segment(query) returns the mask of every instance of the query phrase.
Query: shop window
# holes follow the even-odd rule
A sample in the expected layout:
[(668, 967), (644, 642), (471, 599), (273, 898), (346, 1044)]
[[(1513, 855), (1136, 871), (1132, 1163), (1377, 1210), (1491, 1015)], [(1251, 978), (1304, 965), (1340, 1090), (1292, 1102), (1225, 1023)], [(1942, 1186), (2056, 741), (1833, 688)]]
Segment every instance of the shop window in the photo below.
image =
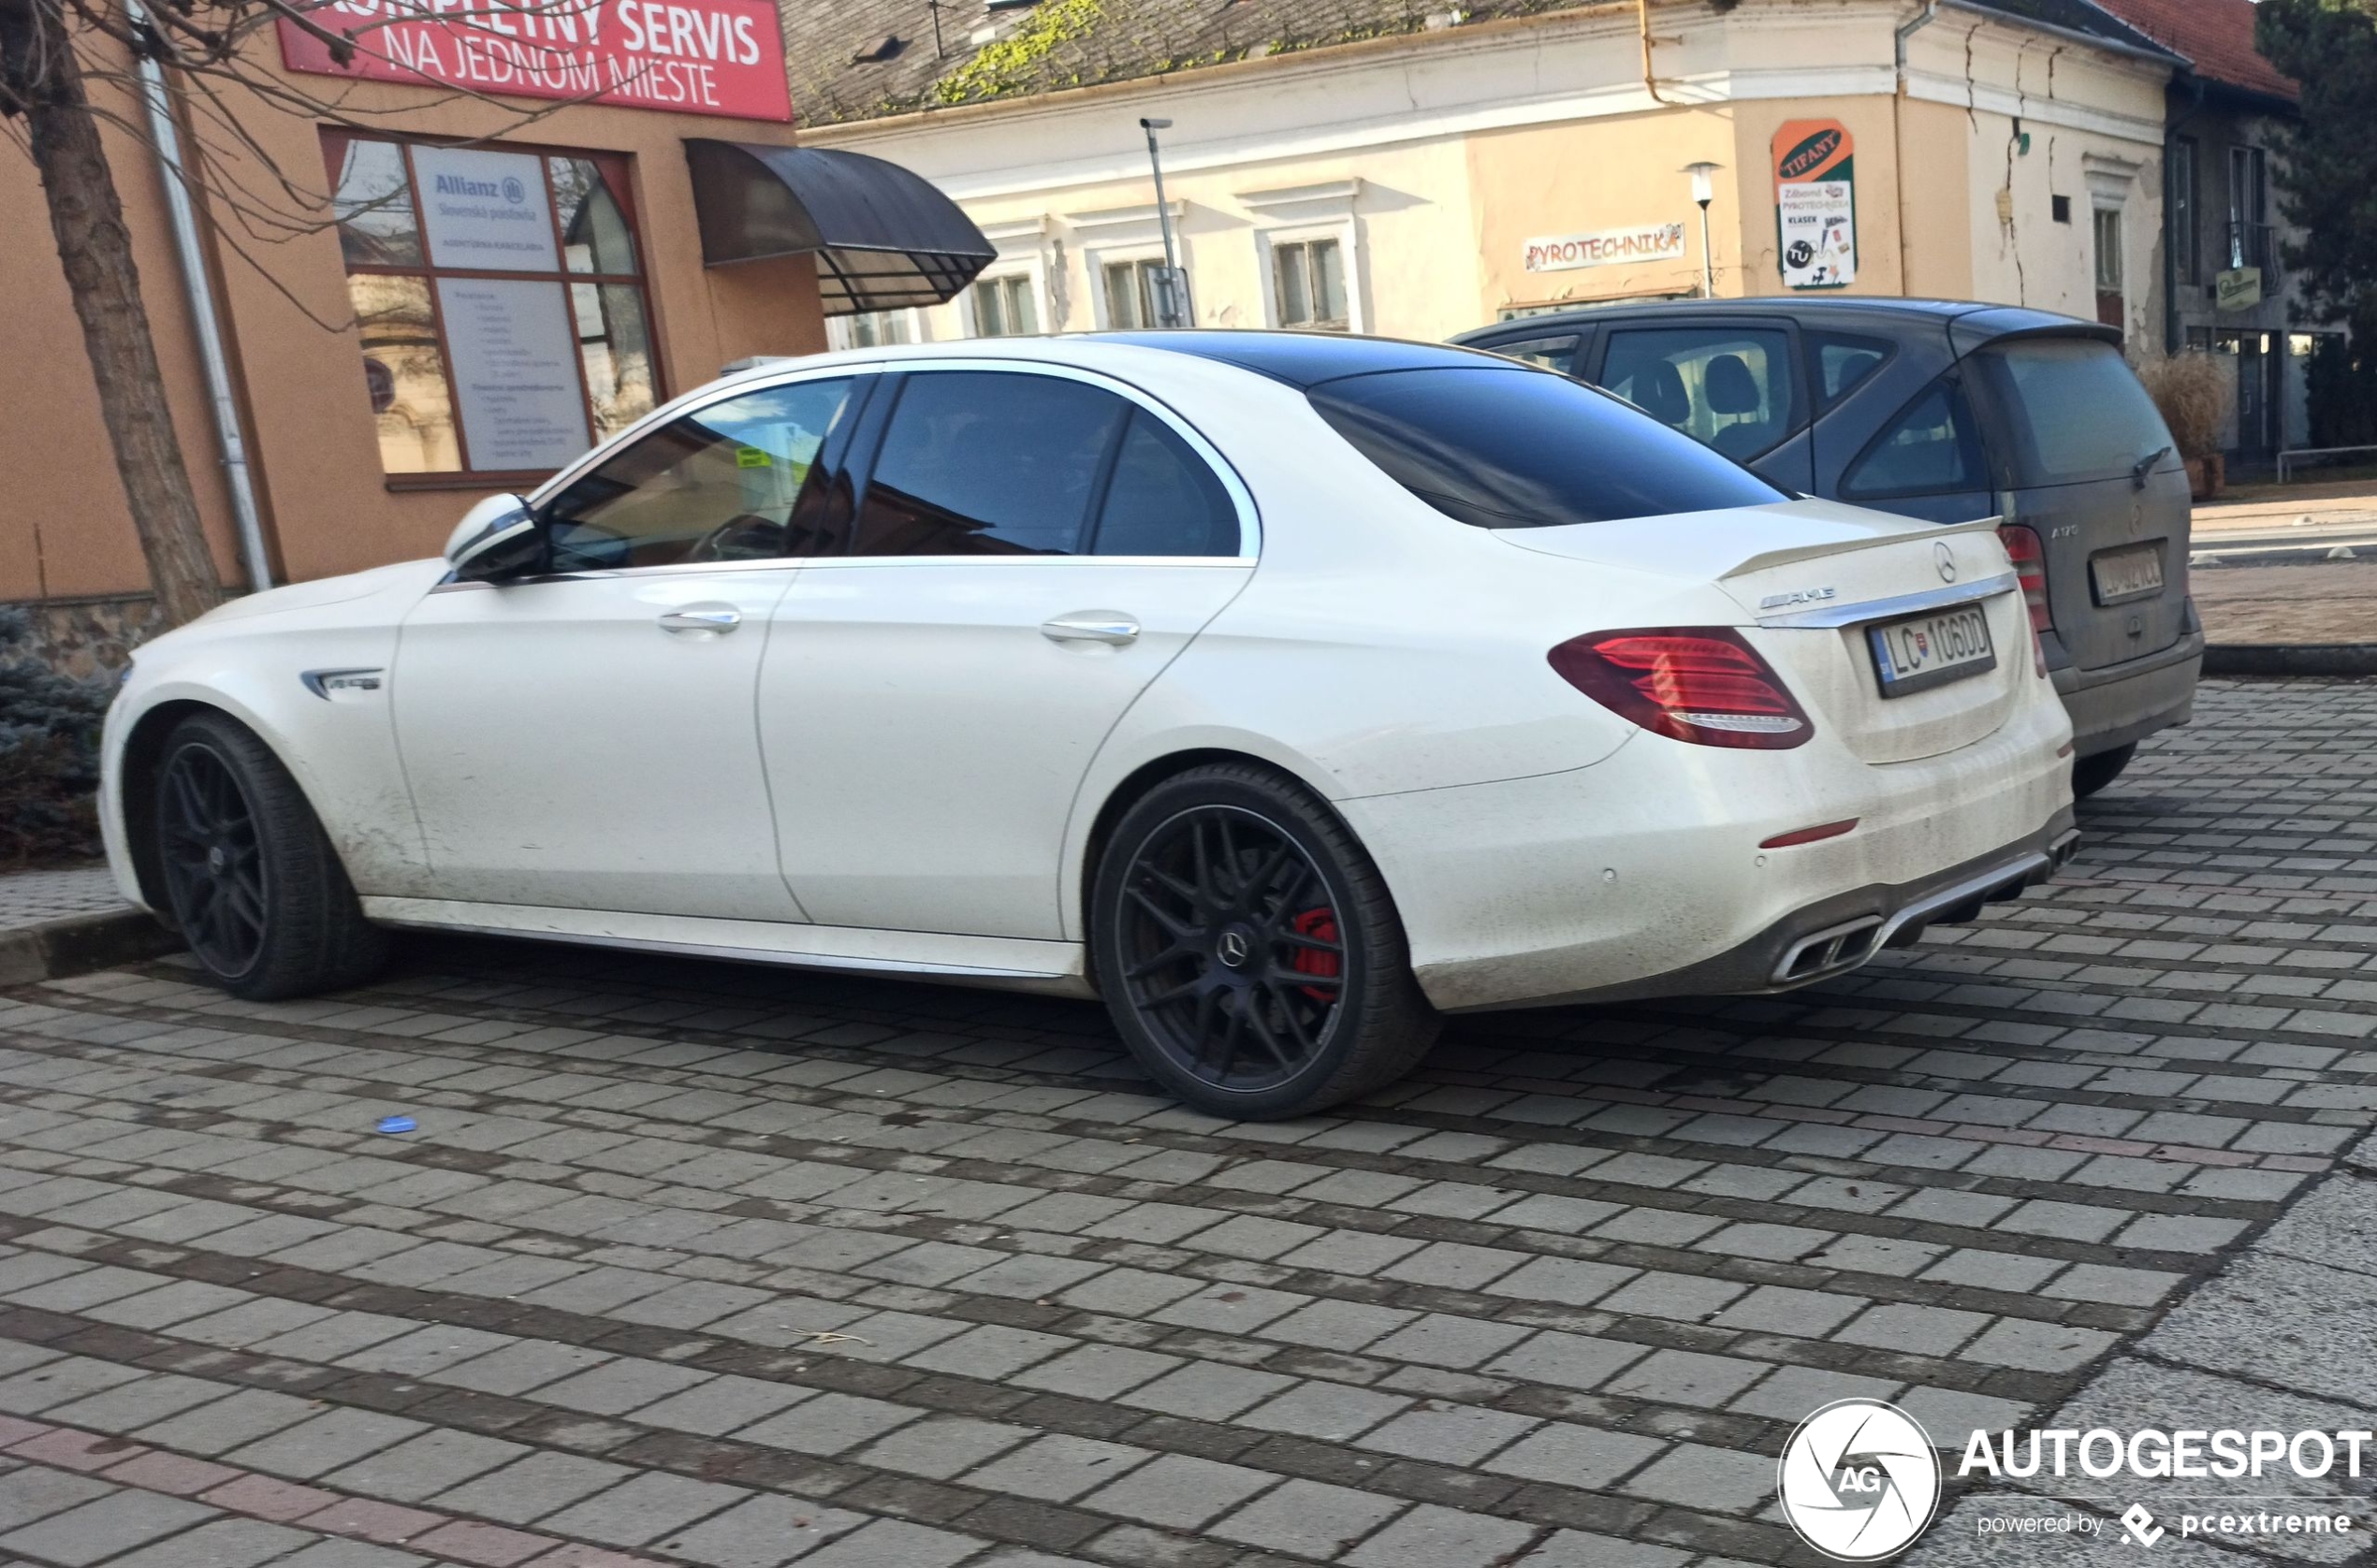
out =
[(436, 145), (329, 133), (324, 137), (338, 229), (385, 472), (392, 475), (444, 472), (535, 476), (560, 468), (650, 411), (660, 399), (659, 380), (625, 160), (616, 155)]
[(1334, 238), (1274, 243), (1271, 248), (1277, 323), (1281, 327), (1344, 331), (1349, 323), (1342, 250)]
[(972, 285), (972, 303), (976, 335), (983, 337), (1028, 336), (1039, 332), (1031, 279), (1027, 273), (981, 280)]

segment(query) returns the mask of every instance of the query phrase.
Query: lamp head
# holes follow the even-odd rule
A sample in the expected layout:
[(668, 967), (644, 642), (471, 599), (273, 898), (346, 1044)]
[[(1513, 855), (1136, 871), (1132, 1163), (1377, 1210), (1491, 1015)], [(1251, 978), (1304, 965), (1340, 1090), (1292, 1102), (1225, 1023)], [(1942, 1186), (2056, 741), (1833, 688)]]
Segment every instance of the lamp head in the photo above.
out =
[(1150, 131), (1168, 129), (1173, 126), (1174, 122), (1170, 118), (1144, 117), (1139, 120), (1142, 128)]
[(1712, 204), (1715, 193), (1713, 176), (1725, 166), (1702, 160), (1686, 166), (1683, 171), (1692, 178), (1692, 197), (1696, 203), (1704, 208)]

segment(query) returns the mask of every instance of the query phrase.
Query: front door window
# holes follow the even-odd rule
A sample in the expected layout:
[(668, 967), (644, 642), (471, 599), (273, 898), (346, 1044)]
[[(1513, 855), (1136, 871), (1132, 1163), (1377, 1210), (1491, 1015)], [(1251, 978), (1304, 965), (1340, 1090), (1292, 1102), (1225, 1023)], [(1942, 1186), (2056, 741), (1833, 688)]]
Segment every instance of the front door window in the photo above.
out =
[(766, 388), (706, 405), (643, 437), (574, 482), (543, 510), (549, 537), (549, 570), (561, 572), (636, 568), (810, 554), (811, 548), (793, 548), (794, 515), (817, 479), (816, 457), (850, 397), (852, 379), (836, 378)]

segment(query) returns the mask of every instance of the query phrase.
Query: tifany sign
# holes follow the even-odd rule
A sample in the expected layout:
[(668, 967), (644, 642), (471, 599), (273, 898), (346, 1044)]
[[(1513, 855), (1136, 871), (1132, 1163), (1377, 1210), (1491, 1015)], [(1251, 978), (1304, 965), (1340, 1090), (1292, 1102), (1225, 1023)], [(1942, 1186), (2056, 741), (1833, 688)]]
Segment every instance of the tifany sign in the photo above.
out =
[(1853, 137), (1837, 120), (1788, 122), (1778, 128), (1772, 142), (1776, 187), (1779, 260), (1783, 284), (1790, 289), (1830, 289), (1845, 287), (1856, 282), (1858, 262)]
[[(628, 108), (789, 123), (792, 113), (777, 11), (767, 0), (330, 0), (306, 9), (306, 25), (284, 15), (277, 22), (284, 62), (291, 70), (357, 79), (462, 88), (496, 95), (584, 100)], [(341, 39), (354, 45), (345, 65), (339, 62)]]
[(1667, 260), (1684, 256), (1685, 249), (1684, 225), (1678, 222), (1530, 239), (1524, 243), (1524, 267), (1527, 272), (1544, 272), (1640, 261)]

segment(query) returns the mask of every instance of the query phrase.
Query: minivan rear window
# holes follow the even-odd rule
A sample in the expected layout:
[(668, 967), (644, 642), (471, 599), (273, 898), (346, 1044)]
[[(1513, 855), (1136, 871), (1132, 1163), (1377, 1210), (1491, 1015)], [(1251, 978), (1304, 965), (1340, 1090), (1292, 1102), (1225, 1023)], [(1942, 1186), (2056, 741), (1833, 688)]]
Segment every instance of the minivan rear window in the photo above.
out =
[(2093, 340), (2052, 338), (2019, 341), (1977, 356), (2013, 443), (2012, 459), (2016, 486), (2049, 486), (2129, 476), (2141, 459), (2173, 444), (2166, 424), (2134, 371), (2113, 344)]
[(1748, 471), (1619, 400), (1561, 375), (1513, 367), (1445, 367), (1371, 373), (1323, 383), (1307, 393), (1317, 412), (1368, 459), (1419, 498), (1455, 520), (1487, 529), (1558, 526), (1775, 503), (1789, 498)]

